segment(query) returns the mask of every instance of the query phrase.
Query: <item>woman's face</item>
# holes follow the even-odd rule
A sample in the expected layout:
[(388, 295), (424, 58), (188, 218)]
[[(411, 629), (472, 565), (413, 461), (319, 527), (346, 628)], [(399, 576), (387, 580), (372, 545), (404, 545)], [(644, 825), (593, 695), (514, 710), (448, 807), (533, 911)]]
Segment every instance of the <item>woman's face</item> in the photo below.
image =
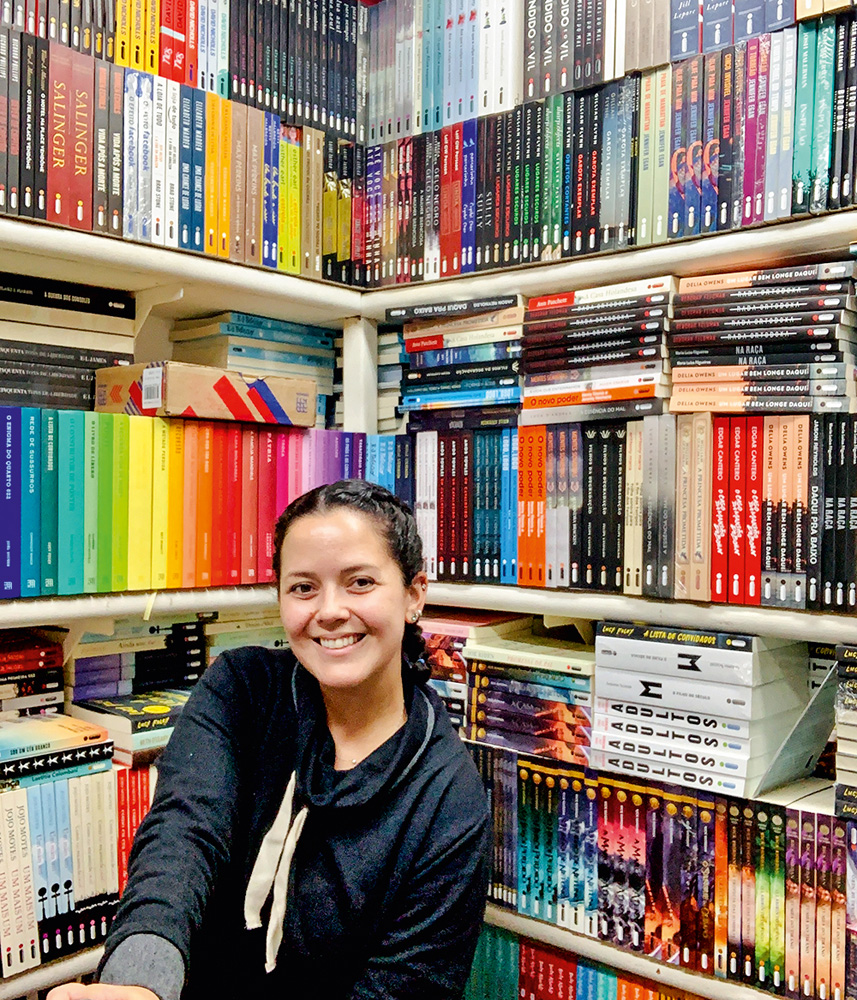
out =
[(402, 641), (405, 623), (423, 605), (425, 575), (420, 573), (408, 587), (403, 584), (401, 571), (372, 517), (339, 506), (327, 512), (300, 517), (288, 530), (281, 550), (280, 605), (282, 621), (295, 656), (325, 689), (351, 689), (382, 680), (395, 680), (400, 675)]

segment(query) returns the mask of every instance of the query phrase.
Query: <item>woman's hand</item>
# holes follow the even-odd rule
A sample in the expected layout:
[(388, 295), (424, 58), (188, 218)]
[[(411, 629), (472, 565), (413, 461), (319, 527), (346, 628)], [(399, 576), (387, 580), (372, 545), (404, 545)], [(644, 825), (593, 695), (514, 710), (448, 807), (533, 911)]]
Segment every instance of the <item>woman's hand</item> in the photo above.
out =
[(142, 987), (101, 984), (84, 985), (77, 983), (69, 983), (53, 988), (49, 993), (46, 1000), (160, 1000), (155, 993)]

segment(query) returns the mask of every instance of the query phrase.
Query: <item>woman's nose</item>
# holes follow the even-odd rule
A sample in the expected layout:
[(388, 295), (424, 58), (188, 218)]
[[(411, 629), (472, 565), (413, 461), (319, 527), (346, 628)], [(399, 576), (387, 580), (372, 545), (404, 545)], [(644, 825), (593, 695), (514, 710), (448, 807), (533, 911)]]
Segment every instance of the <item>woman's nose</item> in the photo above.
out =
[(319, 596), (319, 601), (316, 612), (316, 618), (321, 622), (327, 623), (345, 620), (350, 616), (350, 612), (346, 605), (342, 591), (336, 587), (322, 589)]

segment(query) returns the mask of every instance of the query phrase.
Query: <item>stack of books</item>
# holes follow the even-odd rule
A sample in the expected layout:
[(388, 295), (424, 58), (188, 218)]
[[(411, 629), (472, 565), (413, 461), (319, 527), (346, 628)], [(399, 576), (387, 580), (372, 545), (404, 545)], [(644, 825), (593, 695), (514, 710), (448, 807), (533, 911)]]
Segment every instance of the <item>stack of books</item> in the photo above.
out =
[[(619, 623), (598, 623), (596, 639), (595, 704), (592, 741), (592, 765), (596, 770), (661, 780), (738, 796), (752, 796), (808, 700), (808, 654), (806, 644), (737, 634), (663, 628)], [(821, 755), (828, 732), (814, 757)]]
[(63, 686), (63, 650), (60, 633), (46, 633), (41, 630), (23, 629), (0, 630), (0, 719), (12, 719), (24, 716), (56, 712), (62, 702)]
[(669, 395), (669, 367), (666, 357), (666, 334), (670, 327), (671, 302), (676, 279), (667, 276), (532, 298), (525, 315), (522, 362), (524, 377), (522, 424), (565, 423), (609, 417), (630, 417), (661, 413), (661, 400)]
[(208, 645), (209, 664), (224, 652), (245, 646), (257, 646), (275, 650), (288, 648), (288, 643), (278, 614), (262, 611), (256, 613), (220, 611), (213, 620), (205, 623), (205, 634)]
[(270, 375), (313, 379), (317, 386), (317, 417), (321, 418), (320, 426), (324, 427), (328, 399), (334, 395), (334, 330), (272, 319), (245, 313), (229, 312), (213, 316), (175, 322), (169, 337), (173, 343), (173, 360), (218, 367), (247, 374), (263, 376)]
[(769, 413), (850, 412), (855, 396), (854, 342), (857, 338), (853, 260), (680, 279), (669, 338), (674, 385), (670, 401), (671, 412)]
[(836, 800), (837, 814), (846, 816), (850, 819), (857, 819), (857, 646), (842, 644), (835, 647), (835, 659), (838, 681), (835, 721), (836, 751)]

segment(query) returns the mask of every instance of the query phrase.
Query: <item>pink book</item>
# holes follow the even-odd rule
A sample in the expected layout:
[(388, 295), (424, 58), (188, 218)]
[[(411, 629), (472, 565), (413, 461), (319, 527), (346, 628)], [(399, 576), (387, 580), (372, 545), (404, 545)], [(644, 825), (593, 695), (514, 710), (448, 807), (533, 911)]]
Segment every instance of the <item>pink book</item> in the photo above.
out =
[(242, 443), (242, 426), (236, 422), (228, 424), (226, 456), (227, 466), (226, 489), (226, 519), (227, 529), (226, 552), (227, 583), (233, 585), (241, 583), (242, 557), (241, 549), (243, 520), (242, 502), (243, 468)]
[(746, 417), (745, 525), (744, 576), (744, 604), (760, 606), (761, 598), (761, 572), (763, 457), (763, 430), (764, 418), (760, 416)]
[(271, 583), (274, 578), (272, 565), (273, 549), (273, 535), (276, 518), (276, 427), (260, 427), (259, 432), (258, 469), (258, 528), (257, 583)]
[(292, 429), (287, 427), (278, 427), (275, 432), (275, 457), (276, 467), (275, 508), (277, 518), (284, 511), (290, 500), (289, 487), (289, 473)]
[(291, 500), (301, 495), (307, 489), (304, 485), (304, 457), (307, 445), (307, 430), (295, 428), (290, 444), (290, 459), (288, 473), (288, 495)]
[(241, 544), (240, 583), (245, 584), (255, 584), (257, 579), (258, 521), (258, 428), (245, 425), (242, 429), (242, 469), (241, 492)]

